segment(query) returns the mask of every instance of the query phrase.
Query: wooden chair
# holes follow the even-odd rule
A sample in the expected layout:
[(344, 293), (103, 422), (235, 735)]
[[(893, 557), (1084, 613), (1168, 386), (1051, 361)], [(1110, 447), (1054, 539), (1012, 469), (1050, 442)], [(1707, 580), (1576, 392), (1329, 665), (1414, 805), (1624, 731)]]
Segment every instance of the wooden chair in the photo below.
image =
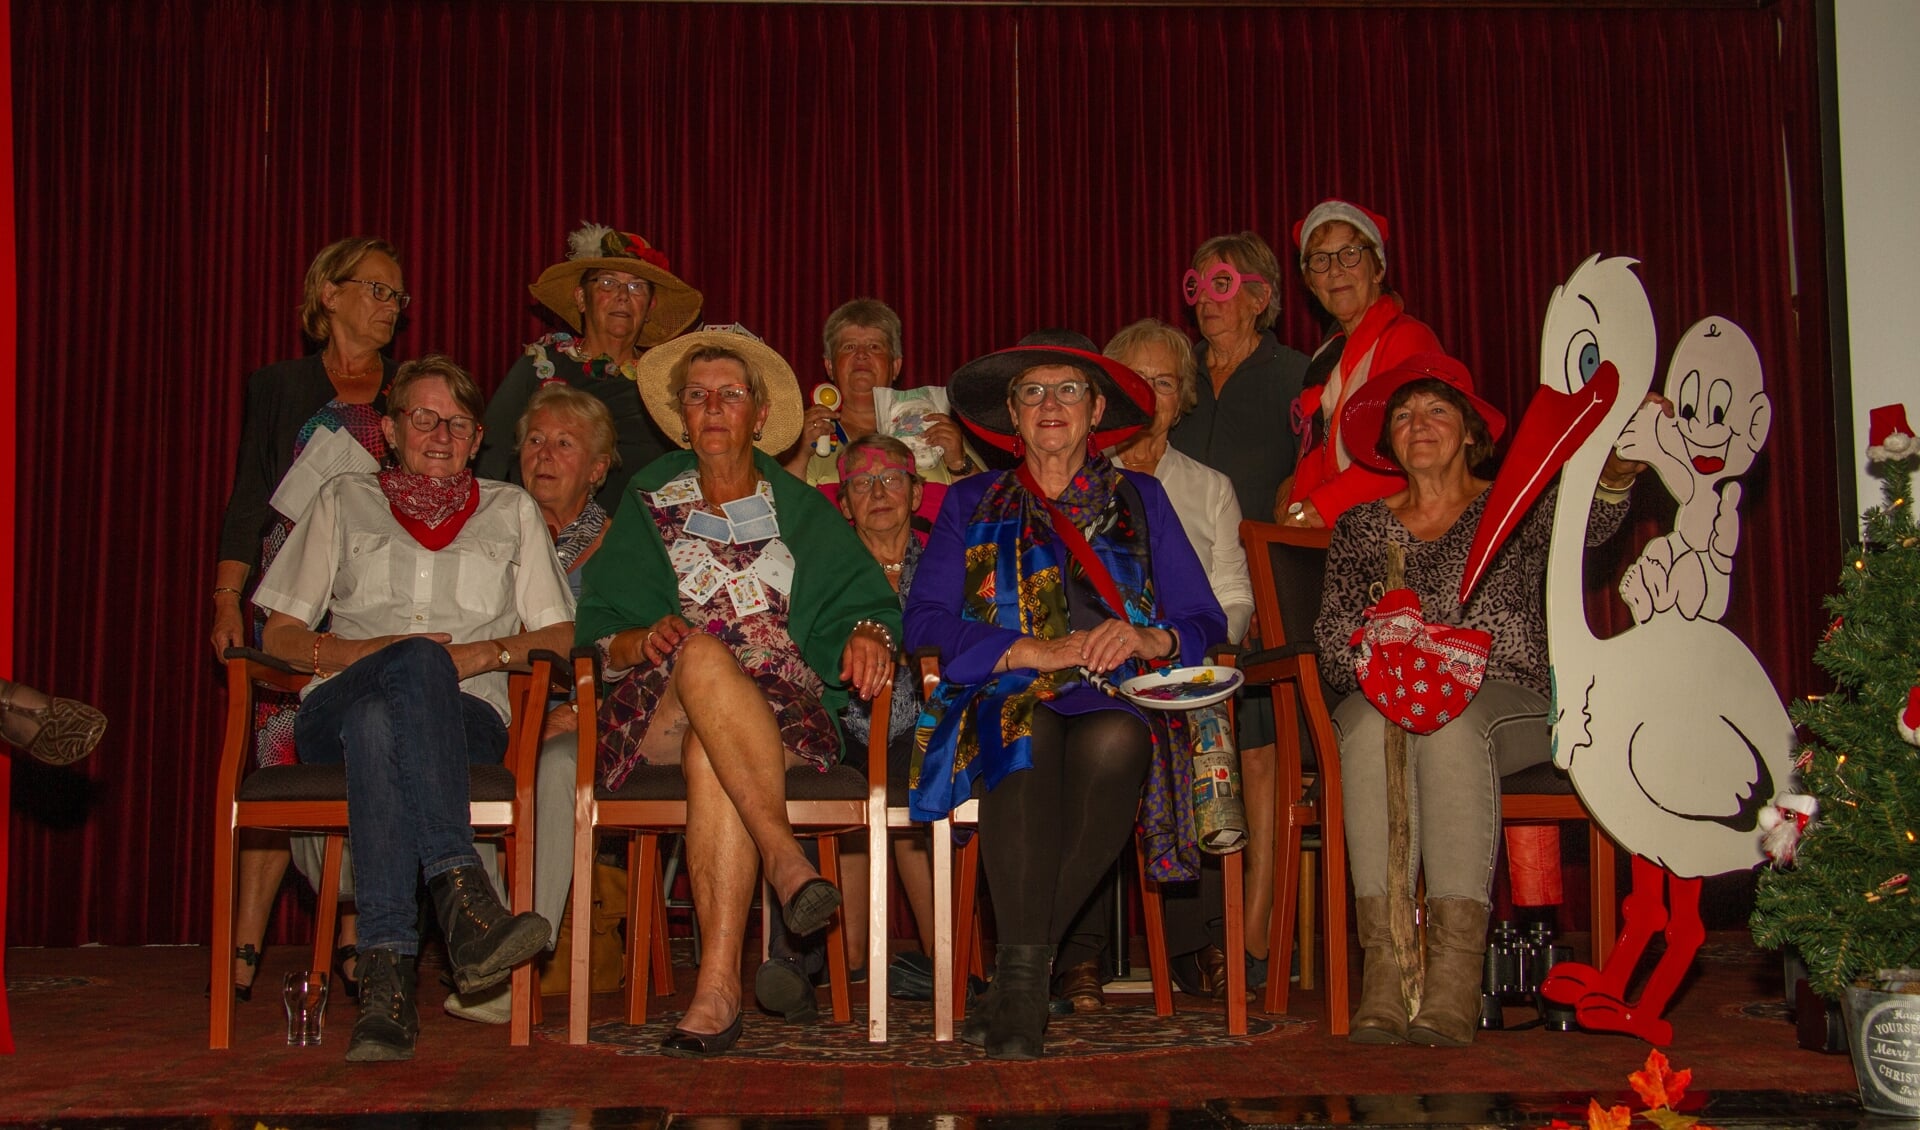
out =
[[(591, 890), (579, 877), (591, 874), (595, 834), (604, 829), (634, 829), (629, 851), (627, 1023), (637, 1025), (647, 1022), (649, 973), (657, 996), (673, 993), (660, 865), (659, 836), (685, 829), (687, 816), (685, 781), (679, 766), (641, 766), (615, 791), (597, 785), (598, 649), (583, 646), (573, 653), (574, 686), (580, 714), (574, 833), (571, 976), (568, 1039), (573, 1044), (586, 1044), (590, 1018), (589, 969)], [(886, 737), (890, 718), (891, 694), (873, 700), (867, 771), (842, 764), (823, 774), (807, 766), (788, 770), (786, 779), (788, 817), (797, 833), (818, 839), (821, 877), (840, 885), (837, 835), (865, 828), (869, 853), (868, 1039), (879, 1044), (887, 1039)], [(846, 1024), (851, 1016), (844, 937), (844, 906), (828, 926), (827, 949), (834, 1020)]]
[[(952, 844), (952, 826), (977, 827), (979, 799), (971, 798), (933, 826), (933, 858), (935, 925), (935, 1040), (952, 1040), (954, 1019), (964, 1017), (967, 978), (955, 963), (958, 958), (967, 961), (966, 972), (984, 973), (977, 901), (978, 879), (978, 835), (957, 849)], [(1164, 929), (1164, 908), (1158, 884), (1147, 879), (1146, 859), (1135, 837), (1135, 851), (1156, 1016), (1167, 1017), (1175, 1013)], [(1221, 857), (1224, 870), (1226, 947), (1230, 954), (1244, 953), (1243, 862), (1240, 852)], [(1245, 964), (1229, 959), (1226, 1023), (1230, 1035), (1244, 1035), (1247, 1031)], [(928, 651), (919, 654), (923, 701), (940, 682), (938, 654)], [(943, 921), (943, 912), (951, 908), (951, 921)], [(1127, 945), (1127, 938), (1115, 938), (1115, 945)]]
[[(337, 765), (289, 765), (248, 770), (253, 760), (255, 682), (294, 694), (312, 677), (265, 653), (250, 648), (229, 648), (225, 653), (228, 703), (214, 814), (214, 872), (209, 1048), (226, 1049), (232, 1044), (234, 1020), (231, 969), (236, 924), (237, 844), (240, 830), (253, 828), (324, 833), (326, 841), (316, 907), (316, 924), (310, 969), (329, 969), (336, 921), (342, 850), (348, 825), (345, 767)], [(469, 778), (470, 818), (475, 828), (503, 837), (513, 912), (532, 910), (534, 773), (552, 674), (564, 662), (553, 653), (535, 652), (528, 671), (513, 673), (509, 682), (512, 713), (507, 754), (502, 765), (472, 767)], [(523, 963), (511, 973), (510, 1044), (527, 1046), (538, 1002), (532, 963)]]
[[(1287, 1008), (1296, 911), (1310, 918), (1312, 874), (1302, 845), (1303, 829), (1317, 826), (1321, 836), (1320, 875), (1325, 908), (1327, 1005), (1330, 1033), (1347, 1035), (1350, 1009), (1346, 933), (1346, 861), (1337, 742), (1319, 672), (1313, 626), (1319, 612), (1330, 529), (1302, 529), (1248, 520), (1240, 526), (1255, 596), (1255, 625), (1261, 648), (1243, 659), (1249, 685), (1268, 687), (1274, 706), (1276, 737), (1276, 843), (1266, 1011), (1283, 1014)], [(1614, 942), (1615, 903), (1614, 847), (1598, 824), (1591, 821), (1562, 773), (1549, 764), (1514, 773), (1502, 781), (1502, 818), (1514, 824), (1585, 820), (1592, 854), (1592, 923), (1595, 958), (1602, 961)], [(1310, 921), (1298, 922), (1304, 983), (1308, 980)], [(1303, 723), (1314, 752), (1315, 775), (1308, 778), (1299, 739)]]

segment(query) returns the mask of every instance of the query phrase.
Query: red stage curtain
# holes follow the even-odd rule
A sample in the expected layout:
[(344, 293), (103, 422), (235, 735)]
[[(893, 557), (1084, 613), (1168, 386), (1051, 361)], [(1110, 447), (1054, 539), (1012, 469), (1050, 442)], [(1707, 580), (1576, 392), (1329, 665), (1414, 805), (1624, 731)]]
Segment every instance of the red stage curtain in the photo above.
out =
[[(1760, 11), (661, 5), (488, 0), (312, 4), (75, 1), (14, 12), (23, 319), (17, 667), (50, 688), (99, 701), (115, 724), (83, 772), (20, 771), (13, 845), (14, 940), (29, 943), (184, 941), (205, 937), (205, 851), (220, 703), (205, 637), (215, 533), (230, 478), (244, 373), (299, 350), (295, 313), (305, 263), (330, 238), (366, 231), (396, 240), (415, 301), (395, 353), (451, 352), (490, 387), (542, 324), (525, 290), (583, 217), (645, 233), (707, 297), (707, 320), (746, 322), (814, 379), (820, 321), (838, 301), (869, 292), (905, 316), (909, 383), (939, 381), (959, 363), (1041, 325), (1074, 325), (1098, 339), (1145, 313), (1181, 320), (1176, 283), (1193, 246), (1209, 233), (1255, 227), (1290, 261), (1290, 225), (1324, 194), (1349, 194), (1391, 217), (1390, 279), (1501, 401), (1516, 408), (1533, 384), (1539, 319), (1550, 287), (1592, 250), (1641, 257), (1665, 344), (1707, 312), (1741, 321), (1762, 349), (1780, 422), (1753, 482), (1734, 618), (1786, 691), (1812, 686), (1810, 656), (1837, 543), (1826, 383), (1791, 306), (1782, 133), (1812, 102), (1811, 70), (1779, 56), (1808, 49), (1803, 0)], [(1308, 350), (1316, 339), (1303, 287), (1287, 279), (1283, 339)], [(1819, 233), (1795, 228), (1803, 285)]]

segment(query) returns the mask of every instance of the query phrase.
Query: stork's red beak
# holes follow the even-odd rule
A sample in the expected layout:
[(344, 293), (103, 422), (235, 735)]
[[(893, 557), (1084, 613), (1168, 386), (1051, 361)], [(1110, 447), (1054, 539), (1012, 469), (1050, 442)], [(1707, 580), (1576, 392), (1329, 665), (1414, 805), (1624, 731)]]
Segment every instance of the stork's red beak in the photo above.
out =
[(1492, 487), (1463, 574), (1459, 597), (1463, 606), (1505, 542), (1567, 459), (1584, 443), (1607, 414), (1618, 394), (1618, 374), (1612, 362), (1602, 362), (1582, 389), (1570, 394), (1542, 386), (1527, 408), (1514, 436), (1501, 470)]

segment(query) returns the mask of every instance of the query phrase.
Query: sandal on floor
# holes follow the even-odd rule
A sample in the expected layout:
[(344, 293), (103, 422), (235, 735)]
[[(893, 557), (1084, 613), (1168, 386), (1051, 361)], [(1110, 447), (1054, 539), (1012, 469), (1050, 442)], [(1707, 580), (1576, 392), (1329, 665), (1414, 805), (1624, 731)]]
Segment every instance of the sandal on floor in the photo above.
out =
[[(263, 956), (262, 951), (250, 943), (235, 949), (234, 958), (249, 967), (254, 973), (256, 978)], [(250, 1002), (253, 986), (252, 981), (245, 985), (235, 982), (233, 988), (236, 998), (243, 1003)]]
[(107, 724), (105, 716), (94, 707), (69, 699), (52, 697), (46, 706), (31, 709), (14, 704), (13, 698), (19, 684), (11, 682), (0, 696), (0, 714), (10, 714), (31, 724), (33, 728), (32, 737), (20, 742), (9, 741), (38, 759), (51, 765), (62, 766), (78, 761), (91, 753), (101, 739)]
[(347, 961), (355, 962), (355, 972), (358, 972), (358, 953), (356, 943), (346, 943), (337, 947), (334, 953), (334, 968), (336, 975), (336, 982), (349, 998), (358, 1001), (360, 982), (346, 972)]

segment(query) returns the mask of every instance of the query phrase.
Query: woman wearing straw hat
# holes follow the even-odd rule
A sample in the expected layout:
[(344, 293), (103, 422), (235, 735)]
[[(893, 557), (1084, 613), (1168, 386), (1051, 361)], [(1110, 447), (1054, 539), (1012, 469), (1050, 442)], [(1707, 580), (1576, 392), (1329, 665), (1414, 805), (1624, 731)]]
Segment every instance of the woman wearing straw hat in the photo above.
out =
[(908, 648), (935, 647), (942, 653), (944, 681), (930, 699), (919, 735), (910, 806), (916, 820), (940, 819), (980, 788), (982, 850), (998, 927), (995, 979), (962, 1035), (996, 1059), (1037, 1059), (1048, 1017), (1048, 965), (1054, 949), (1126, 841), (1137, 812), (1152, 876), (1167, 881), (1199, 877), (1186, 730), (1163, 711), (1147, 713), (1094, 687), (1092, 674), (1119, 681), (1161, 661), (1195, 663), (1227, 635), (1226, 620), (1166, 493), (1152, 476), (1120, 470), (1100, 452), (1130, 435), (1150, 418), (1153, 393), (1138, 375), (1079, 335), (1049, 330), (961, 367), (948, 386), (952, 405), (978, 436), (1021, 460), (1013, 471), (968, 477), (951, 487), (923, 555), (906, 610)]
[(835, 720), (853, 690), (866, 699), (888, 688), (899, 605), (880, 568), (826, 498), (780, 468), (774, 457), (797, 439), (802, 413), (798, 384), (786, 361), (751, 335), (723, 330), (692, 333), (646, 353), (637, 369), (640, 395), (657, 424), (689, 451), (664, 456), (634, 475), (603, 545), (586, 566), (576, 635), (600, 650), (610, 688), (600, 714), (599, 778), (616, 790), (641, 763), (682, 765), (688, 792), (687, 860), (704, 944), (690, 1009), (662, 1043), (667, 1054), (695, 1057), (721, 1054), (737, 1042), (742, 1025), (741, 948), (757, 870), (764, 868), (791, 933), (805, 937), (826, 925), (842, 897), (808, 862), (786, 821), (785, 770), (808, 763), (824, 770), (842, 757), (843, 742)]
[(567, 323), (572, 332), (556, 332), (531, 343), (508, 373), (487, 408), (487, 440), (474, 469), (484, 477), (518, 482), (518, 470), (510, 440), (533, 392), (542, 385), (558, 380), (602, 399), (613, 415), (618, 438), (616, 467), (595, 497), (610, 511), (616, 507), (627, 478), (670, 448), (642, 411), (635, 385), (636, 365), (643, 349), (672, 339), (698, 317), (703, 295), (671, 272), (667, 257), (637, 234), (588, 223), (571, 234), (567, 258), (547, 268), (529, 290), (539, 302)]

